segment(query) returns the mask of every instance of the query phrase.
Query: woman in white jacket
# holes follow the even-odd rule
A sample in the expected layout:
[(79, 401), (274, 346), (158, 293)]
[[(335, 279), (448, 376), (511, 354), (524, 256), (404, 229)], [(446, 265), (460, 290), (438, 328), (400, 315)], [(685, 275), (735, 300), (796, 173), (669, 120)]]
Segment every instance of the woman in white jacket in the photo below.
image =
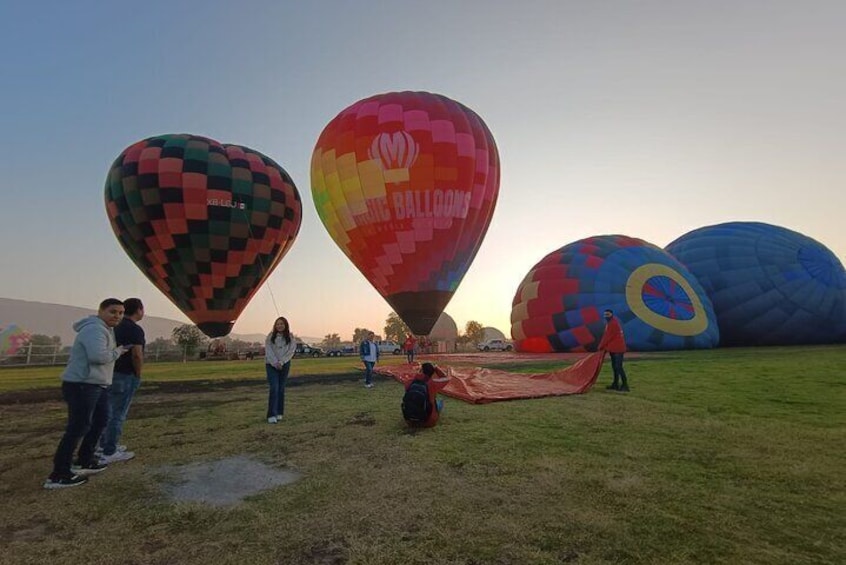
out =
[(284, 406), (285, 388), (290, 369), (290, 365), (297, 345), (291, 336), (287, 319), (281, 316), (275, 320), (272, 331), (267, 337), (265, 344), (265, 353), (266, 371), (269, 387), (267, 418), (268, 423), (274, 424), (281, 420), (284, 414)]

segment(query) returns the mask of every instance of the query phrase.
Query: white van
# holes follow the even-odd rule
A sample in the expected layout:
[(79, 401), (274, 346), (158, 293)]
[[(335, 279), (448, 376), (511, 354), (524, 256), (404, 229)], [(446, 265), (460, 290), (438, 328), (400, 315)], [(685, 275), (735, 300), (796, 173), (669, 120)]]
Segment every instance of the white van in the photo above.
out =
[(389, 353), (396, 355), (402, 354), (402, 349), (400, 345), (396, 342), (388, 340), (376, 342), (380, 354), (384, 354)]

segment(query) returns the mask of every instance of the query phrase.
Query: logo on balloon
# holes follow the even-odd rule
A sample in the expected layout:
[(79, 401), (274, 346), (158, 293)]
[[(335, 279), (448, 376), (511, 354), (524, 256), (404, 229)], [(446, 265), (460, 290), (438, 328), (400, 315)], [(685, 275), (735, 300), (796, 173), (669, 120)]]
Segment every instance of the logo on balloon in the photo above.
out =
[(415, 162), (419, 154), (419, 147), (409, 132), (403, 131), (393, 133), (381, 133), (374, 138), (368, 153), (371, 160), (376, 160), (379, 164), (383, 171), (385, 181), (390, 183), (407, 182), (409, 178), (409, 169)]
[(245, 203), (236, 201), (229, 199), (207, 198), (207, 206), (218, 206), (231, 208), (235, 208), (243, 210), (245, 209)]

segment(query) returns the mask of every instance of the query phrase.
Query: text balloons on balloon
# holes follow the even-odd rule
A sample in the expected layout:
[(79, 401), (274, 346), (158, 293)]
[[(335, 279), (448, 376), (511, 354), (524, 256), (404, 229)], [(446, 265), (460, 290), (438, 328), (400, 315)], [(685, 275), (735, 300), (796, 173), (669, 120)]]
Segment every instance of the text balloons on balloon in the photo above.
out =
[(292, 246), (301, 225), (302, 207), (300, 196), (290, 176), (272, 159), (248, 147), (223, 144), (208, 138), (187, 134), (165, 134), (142, 140), (126, 148), (113, 163), (106, 182), (105, 199), (108, 217), (121, 246), (151, 282), (209, 337), (226, 336), (247, 303)]
[(312, 193), (319, 216), (334, 241), (416, 335), (427, 335), (448, 303), (476, 255), (490, 223), (498, 195), (500, 174), (498, 153), (492, 134), (481, 118), (467, 107), (442, 95), (424, 92), (392, 92), (364, 99), (343, 110), (323, 129), (313, 153), (311, 168)]

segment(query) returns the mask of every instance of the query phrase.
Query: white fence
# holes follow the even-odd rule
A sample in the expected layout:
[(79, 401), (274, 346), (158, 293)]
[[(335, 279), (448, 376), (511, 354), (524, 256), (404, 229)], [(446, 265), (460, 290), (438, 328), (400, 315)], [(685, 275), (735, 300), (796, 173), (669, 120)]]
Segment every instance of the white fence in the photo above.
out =
[[(38, 366), (63, 365), (68, 362), (70, 351), (70, 346), (52, 345), (34, 345), (30, 343), (21, 348), (13, 355), (8, 355), (0, 352), (0, 366), (8, 367), (17, 366)], [(144, 358), (146, 362), (171, 361), (185, 361), (197, 359), (199, 355), (195, 353), (189, 357), (186, 347), (172, 346), (161, 346), (154, 344), (146, 348)]]

